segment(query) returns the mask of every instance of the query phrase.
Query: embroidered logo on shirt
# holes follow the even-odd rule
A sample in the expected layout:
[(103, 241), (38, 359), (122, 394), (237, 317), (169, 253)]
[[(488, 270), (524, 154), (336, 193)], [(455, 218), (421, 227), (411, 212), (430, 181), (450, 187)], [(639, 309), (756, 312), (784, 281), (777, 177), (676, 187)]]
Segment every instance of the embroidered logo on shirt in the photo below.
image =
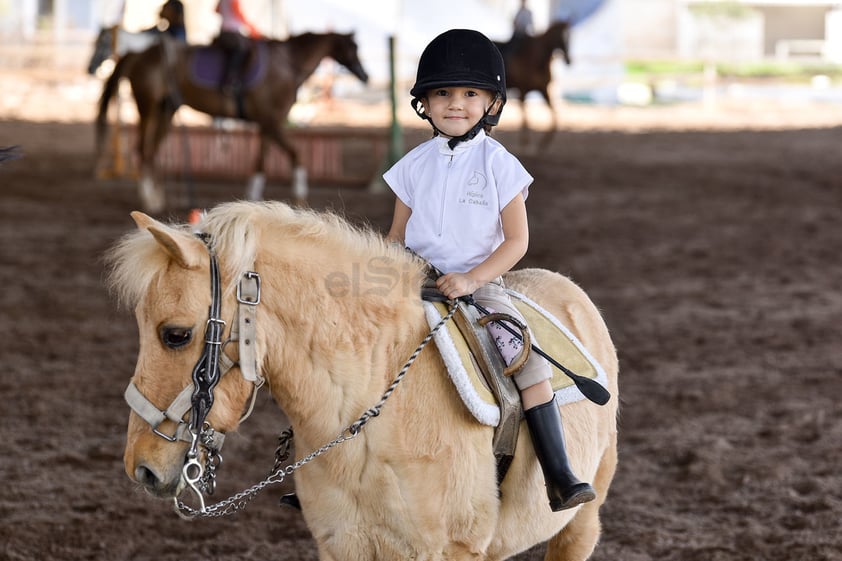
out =
[(462, 195), (459, 196), (458, 202), (461, 204), (483, 206), (489, 206), (489, 202), (485, 200), (485, 190), (487, 186), (487, 180), (484, 174), (479, 171), (474, 171), (473, 174), (467, 182), (466, 187)]

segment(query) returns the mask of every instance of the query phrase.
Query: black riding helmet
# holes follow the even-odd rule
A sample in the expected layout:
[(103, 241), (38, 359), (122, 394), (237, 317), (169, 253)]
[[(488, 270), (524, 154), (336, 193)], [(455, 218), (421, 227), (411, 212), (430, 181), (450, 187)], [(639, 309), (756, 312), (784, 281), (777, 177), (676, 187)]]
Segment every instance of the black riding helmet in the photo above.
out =
[(502, 102), (496, 114), (492, 115), (487, 112), (471, 132), (455, 141), (471, 139), (485, 125), (494, 126), (498, 124), (500, 115), (506, 100), (505, 70), (503, 58), (498, 48), (484, 35), (478, 31), (466, 29), (452, 29), (441, 34), (432, 40), (422, 52), (419, 62), (415, 84), (410, 91), (412, 107), (421, 118), (429, 120), (420, 104), (420, 100), (432, 89), (443, 87), (470, 87), (492, 91)]

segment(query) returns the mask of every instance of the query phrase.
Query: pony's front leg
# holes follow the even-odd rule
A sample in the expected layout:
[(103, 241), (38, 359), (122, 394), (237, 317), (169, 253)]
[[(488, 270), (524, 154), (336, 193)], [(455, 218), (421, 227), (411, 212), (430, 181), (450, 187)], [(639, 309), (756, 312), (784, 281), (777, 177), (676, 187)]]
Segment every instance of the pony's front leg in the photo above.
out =
[(551, 126), (545, 133), (541, 143), (541, 151), (546, 150), (550, 146), (558, 128), (558, 116), (547, 87), (540, 91), (540, 92), (545, 101), (550, 114), (550, 120)]

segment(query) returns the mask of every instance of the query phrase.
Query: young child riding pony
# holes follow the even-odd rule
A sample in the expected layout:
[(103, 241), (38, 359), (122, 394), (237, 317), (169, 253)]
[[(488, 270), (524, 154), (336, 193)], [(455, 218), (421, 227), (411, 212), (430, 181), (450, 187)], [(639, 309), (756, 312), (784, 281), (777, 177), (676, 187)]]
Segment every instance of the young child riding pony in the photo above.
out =
[[(423, 51), (418, 65), (416, 81), (410, 92), (415, 113), (432, 124), (433, 138), (414, 148), (383, 175), (396, 197), (393, 219), (387, 238), (409, 248), (444, 273), (435, 281), (439, 290), (450, 300), (471, 295), (476, 303), (525, 322), (505, 291), (502, 276), (524, 256), (528, 245), (528, 224), (525, 203), (533, 178), (513, 155), (487, 134), (498, 123), (506, 98), (504, 61), (498, 49), (486, 36), (474, 30), (454, 29), (435, 37)], [(545, 359), (534, 352), (514, 379), (519, 390), (532, 442), (543, 471), (552, 511), (565, 510), (595, 499), (594, 487), (577, 479), (568, 464), (559, 410), (551, 385), (552, 369)]]

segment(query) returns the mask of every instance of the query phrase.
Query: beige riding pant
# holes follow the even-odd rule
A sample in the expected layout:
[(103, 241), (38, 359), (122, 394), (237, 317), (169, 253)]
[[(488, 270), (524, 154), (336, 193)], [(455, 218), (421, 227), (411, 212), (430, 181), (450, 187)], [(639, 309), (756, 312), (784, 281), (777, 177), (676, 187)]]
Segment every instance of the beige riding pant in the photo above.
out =
[[(525, 319), (513, 304), (510, 296), (506, 293), (502, 278), (498, 278), (478, 289), (473, 295), (475, 301), (488, 310), (499, 313), (509, 314), (525, 324)], [(530, 352), (528, 360), (520, 371), (513, 376), (516, 385), (521, 391), (533, 385), (552, 378), (552, 371), (551, 366), (545, 358), (534, 352)], [(507, 365), (520, 351), (522, 344), (513, 335), (493, 323), (488, 323), (489, 330), (495, 340)], [(540, 346), (530, 329), (533, 344), (538, 347)], [(519, 330), (515, 327), (515, 331)]]

